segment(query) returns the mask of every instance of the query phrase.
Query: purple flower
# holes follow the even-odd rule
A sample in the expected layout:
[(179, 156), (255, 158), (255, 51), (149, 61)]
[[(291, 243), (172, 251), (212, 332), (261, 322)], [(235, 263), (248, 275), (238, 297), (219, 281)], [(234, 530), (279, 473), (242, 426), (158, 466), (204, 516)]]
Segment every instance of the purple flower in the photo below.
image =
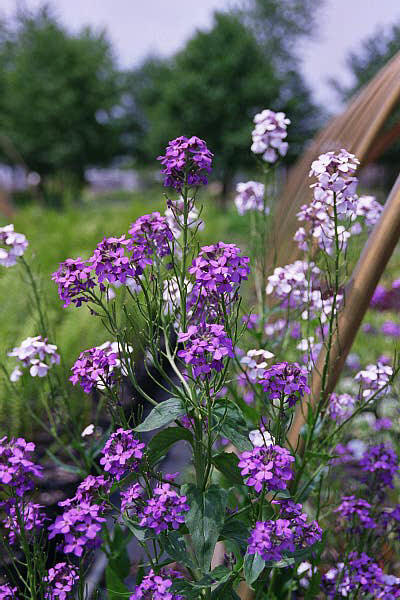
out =
[(73, 385), (80, 384), (86, 394), (90, 393), (93, 388), (102, 389), (106, 387), (111, 386), (115, 383), (117, 374), (116, 368), (120, 367), (119, 355), (107, 346), (106, 348), (100, 347), (91, 348), (82, 352), (72, 368), (73, 375), (69, 378)]
[(137, 247), (133, 248), (131, 239), (127, 239), (124, 235), (118, 238), (112, 237), (103, 239), (97, 246), (92, 257), (89, 260), (93, 267), (100, 283), (106, 282), (114, 284), (127, 284), (127, 279), (137, 277), (141, 275), (147, 265), (151, 263), (142, 247)]
[(140, 520), (139, 522), (140, 526), (153, 529), (158, 534), (172, 527), (174, 529), (178, 529), (184, 522), (184, 515), (190, 508), (186, 502), (186, 496), (179, 496), (171, 487), (169, 483), (164, 483), (154, 489), (154, 496), (148, 500), (145, 507), (138, 514)]
[(29, 372), (32, 377), (38, 376), (44, 377), (53, 364), (59, 364), (60, 360), (60, 355), (56, 352), (57, 346), (53, 344), (49, 344), (47, 339), (40, 336), (29, 337), (24, 340), (21, 345), (8, 352), (8, 356), (15, 357), (19, 360), (19, 364), (12, 372), (10, 379), (13, 382), (17, 381), (23, 373), (21, 369), (25, 368), (29, 368)]
[(288, 143), (284, 141), (287, 136), (287, 127), (290, 123), (290, 121), (283, 112), (275, 112), (269, 109), (265, 109), (260, 113), (256, 114), (254, 118), (255, 127), (252, 133), (252, 142), (251, 151), (256, 154), (261, 154), (264, 161), (272, 164), (276, 162), (278, 158), (286, 155), (288, 148)]
[(331, 419), (339, 423), (341, 423), (347, 419), (353, 414), (356, 402), (354, 398), (348, 394), (340, 394), (332, 393), (329, 398), (328, 412)]
[(78, 557), (82, 556), (84, 552), (92, 549), (96, 547), (100, 544), (99, 534), (106, 519), (102, 516), (104, 507), (98, 504), (92, 504), (83, 501), (76, 505), (72, 505), (61, 515), (57, 516), (55, 522), (49, 528), (49, 540), (57, 535), (61, 535), (65, 538), (62, 546), (63, 552), (67, 554), (71, 553)]
[(4, 585), (0, 585), (0, 600), (17, 600), (18, 598), (17, 593), (17, 589), (16, 587), (12, 587), (8, 584), (2, 584)]
[[(398, 458), (394, 450), (391, 445), (382, 443), (368, 448), (362, 457), (359, 464), (362, 471), (372, 475), (375, 486), (379, 488), (383, 486), (387, 486), (393, 488), (393, 477), (398, 474), (399, 469)], [(367, 479), (371, 484), (371, 478)]]
[[(350, 531), (360, 533), (363, 528), (372, 529), (376, 527), (376, 524), (374, 520), (371, 516), (371, 505), (363, 499), (357, 498), (354, 496), (343, 496), (340, 504), (335, 511), (338, 515), (339, 519), (349, 521), (349, 525)], [(358, 524), (362, 526), (361, 530)]]
[(268, 394), (269, 399), (273, 400), (277, 399), (286, 402), (291, 407), (295, 405), (297, 401), (302, 400), (305, 394), (310, 393), (310, 389), (307, 384), (308, 372), (296, 363), (288, 363), (284, 362), (273, 365), (264, 372), (263, 379), (259, 380), (263, 388), (264, 392)]
[(47, 576), (43, 578), (48, 585), (45, 595), (45, 600), (66, 600), (71, 597), (70, 593), (79, 579), (78, 573), (75, 567), (65, 562), (61, 562), (56, 564), (54, 567), (49, 569)]
[(223, 369), (225, 358), (234, 356), (232, 341), (228, 338), (222, 325), (212, 324), (202, 324), (198, 326), (193, 325), (188, 327), (188, 332), (178, 333), (178, 341), (185, 344), (184, 350), (178, 350), (178, 356), (183, 359), (186, 364), (192, 365), (194, 377), (199, 377), (203, 378), (209, 376), (212, 370), (219, 372)]
[(249, 266), (249, 258), (240, 254), (241, 250), (235, 244), (226, 244), (221, 241), (214, 245), (202, 247), (198, 256), (193, 261), (189, 271), (195, 278), (195, 286), (199, 289), (201, 294), (206, 296), (207, 294), (215, 292), (218, 294), (231, 293), (235, 291), (243, 280), (247, 280), (250, 272)]
[(4, 227), (0, 227), (0, 265), (6, 267), (10, 267), (15, 265), (18, 257), (22, 256), (25, 252), (28, 246), (28, 242), (25, 235), (15, 232), (13, 223)]
[(40, 529), (47, 519), (43, 511), (42, 512), (43, 506), (29, 502), (13, 504), (6, 510), (7, 515), (3, 522), (3, 526), (9, 531), (8, 535), (9, 543), (14, 545), (21, 534), (21, 527), (22, 525), (22, 530), (27, 536), (29, 531), (32, 535), (35, 530)]
[(352, 551), (349, 555), (349, 561), (347, 566), (340, 562), (335, 568), (329, 570), (322, 578), (322, 588), (327, 598), (331, 599), (339, 597), (348, 597), (355, 590), (357, 590), (360, 598), (364, 598), (368, 597), (375, 598), (384, 586), (384, 575), (381, 568), (368, 555), (364, 553), (359, 554)]
[[(172, 580), (168, 577), (169, 573), (168, 570), (162, 570), (160, 575), (156, 575), (152, 569), (143, 579), (139, 586), (137, 586), (133, 594), (130, 596), (130, 600), (184, 600), (183, 596), (174, 594), (169, 591), (172, 585)], [(173, 574), (176, 579), (177, 574), (173, 573)]]
[(382, 325), (381, 330), (381, 332), (385, 335), (393, 337), (400, 337), (400, 324), (395, 323), (391, 321), (387, 321)]
[(382, 417), (384, 418), (377, 419), (374, 424), (374, 427), (376, 431), (387, 430), (391, 429), (393, 425), (393, 424), (391, 419), (387, 417)]
[(17, 496), (22, 496), (25, 492), (33, 489), (34, 485), (32, 480), (32, 476), (41, 477), (41, 467), (32, 462), (31, 455), (36, 446), (31, 442), (27, 442), (22, 438), (14, 438), (7, 442), (7, 437), (0, 438), (0, 481), (3, 485), (13, 487)]
[(138, 483), (134, 483), (125, 490), (122, 490), (120, 494), (121, 498), (121, 512), (129, 510), (136, 507), (136, 501), (143, 495), (143, 490), (142, 486)]
[(260, 316), (257, 314), (247, 314), (242, 317), (242, 323), (246, 324), (247, 329), (252, 330), (256, 328), (260, 320)]
[(310, 176), (315, 176), (318, 181), (318, 185), (322, 190), (344, 195), (349, 196), (354, 195), (357, 184), (357, 179), (353, 176), (359, 165), (359, 160), (352, 154), (343, 149), (337, 152), (331, 151), (321, 155), (311, 164)]
[(254, 181), (249, 181), (245, 183), (238, 183), (236, 187), (237, 194), (234, 201), (239, 214), (242, 215), (249, 211), (255, 211), (263, 213), (265, 209), (265, 214), (269, 214), (270, 210), (266, 205), (264, 210), (264, 186), (262, 183)]
[(171, 253), (169, 242), (174, 239), (173, 233), (168, 224), (167, 218), (163, 216), (158, 212), (154, 212), (143, 216), (136, 220), (130, 227), (129, 232), (132, 236), (131, 240), (133, 245), (133, 250), (135, 247), (142, 248), (148, 256), (155, 254), (161, 257), (165, 256)]
[(377, 393), (381, 389), (385, 392), (389, 392), (389, 388), (388, 384), (393, 374), (393, 370), (391, 366), (386, 365), (379, 361), (376, 365), (372, 364), (367, 366), (364, 370), (359, 371), (355, 376), (355, 380), (359, 382), (362, 392), (362, 396), (364, 400), (367, 400)]
[(271, 445), (267, 447), (255, 447), (250, 451), (246, 451), (241, 454), (238, 465), (241, 470), (241, 475), (247, 478), (245, 484), (254, 488), (259, 494), (265, 485), (267, 490), (281, 490), (286, 489), (288, 481), (292, 479), (293, 475), (291, 468), (291, 463), (294, 462), (294, 458), (288, 450), (277, 445)]
[(125, 473), (128, 469), (135, 471), (138, 469), (140, 460), (143, 456), (143, 451), (145, 444), (135, 439), (133, 430), (124, 430), (120, 427), (116, 432), (112, 433), (105, 445), (102, 451), (103, 456), (100, 460), (100, 463), (103, 467), (105, 471), (114, 475), (118, 481)]
[(245, 371), (245, 374), (241, 372), (241, 375), (245, 375), (245, 379), (253, 383), (263, 380), (264, 374), (269, 361), (275, 356), (269, 351), (261, 349), (252, 349), (247, 352), (247, 354), (240, 359), (240, 363)]
[(58, 292), (60, 299), (64, 301), (64, 308), (72, 303), (79, 307), (84, 302), (88, 302), (91, 300), (90, 291), (96, 287), (97, 283), (93, 273), (92, 266), (79, 257), (76, 259), (68, 259), (60, 264), (59, 270), (52, 274), (52, 280), (56, 282), (58, 286)]
[(164, 176), (164, 186), (169, 187), (173, 187), (179, 191), (181, 191), (184, 185), (192, 186), (207, 185), (208, 182), (206, 174), (211, 172), (213, 155), (208, 149), (205, 142), (196, 136), (189, 138), (182, 136), (169, 142), (165, 155), (157, 158), (164, 167), (161, 172)]
[(90, 504), (100, 499), (100, 495), (108, 494), (110, 492), (112, 485), (112, 480), (106, 479), (103, 475), (97, 476), (89, 475), (78, 486), (75, 496), (59, 503), (60, 506), (68, 506), (74, 503), (84, 502)]

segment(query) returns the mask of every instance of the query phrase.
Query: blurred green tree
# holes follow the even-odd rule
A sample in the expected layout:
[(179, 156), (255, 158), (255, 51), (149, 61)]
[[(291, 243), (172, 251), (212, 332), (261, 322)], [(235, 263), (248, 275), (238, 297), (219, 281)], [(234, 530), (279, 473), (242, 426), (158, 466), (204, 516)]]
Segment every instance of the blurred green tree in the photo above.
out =
[(147, 60), (131, 78), (133, 103), (144, 125), (143, 142), (140, 157), (149, 160), (159, 153), (169, 140), (180, 135), (197, 135), (206, 140), (209, 147), (215, 154), (215, 172), (222, 182), (224, 194), (229, 190), (234, 174), (241, 168), (255, 163), (250, 154), (252, 119), (255, 113), (267, 107), (287, 112), (294, 124), (290, 126), (291, 158), (297, 153), (301, 144), (310, 136), (316, 125), (318, 111), (312, 102), (310, 92), (301, 77), (296, 63), (281, 71), (270, 58), (252, 30), (243, 21), (239, 13), (215, 13), (212, 30), (208, 31), (198, 31), (182, 50), (168, 61), (153, 59)]
[[(387, 64), (400, 50), (400, 23), (384, 28), (380, 28), (371, 36), (365, 39), (361, 44), (359, 50), (351, 52), (348, 56), (346, 62), (349, 71), (352, 77), (350, 85), (343, 85), (339, 80), (331, 80), (332, 85), (342, 100), (346, 102), (375, 76), (379, 70)], [(382, 148), (386, 147), (376, 163), (384, 166), (386, 174), (384, 182), (386, 189), (391, 188), (398, 173), (400, 161), (400, 105), (393, 112), (385, 124), (383, 130), (384, 138)]]
[(120, 132), (113, 112), (119, 101), (120, 86), (119, 77), (111, 47), (104, 33), (95, 33), (87, 27), (76, 35), (67, 32), (52, 14), (48, 7), (42, 7), (35, 13), (18, 13), (13, 22), (3, 27), (0, 38), (0, 64), (2, 68), (0, 78), (0, 141), (3, 157), (7, 162), (14, 163), (16, 155), (32, 171), (38, 172), (44, 183), (56, 175), (63, 184), (73, 183), (79, 185), (83, 182), (85, 168), (89, 165), (97, 165), (109, 162), (120, 149)]

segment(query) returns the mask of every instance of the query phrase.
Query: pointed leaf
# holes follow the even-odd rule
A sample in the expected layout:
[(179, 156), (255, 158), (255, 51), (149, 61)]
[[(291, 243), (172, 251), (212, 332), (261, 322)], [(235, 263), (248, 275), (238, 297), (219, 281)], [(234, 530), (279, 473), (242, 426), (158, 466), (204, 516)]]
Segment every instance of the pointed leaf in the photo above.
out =
[(238, 466), (238, 457), (233, 453), (221, 452), (213, 457), (212, 461), (214, 465), (224, 476), (230, 483), (237, 484), (244, 484), (243, 479), (240, 470)]
[(189, 430), (188, 430), (183, 427), (168, 427), (155, 435), (150, 441), (148, 445), (148, 453), (150, 464), (153, 465), (159, 461), (167, 452), (170, 447), (175, 443), (182, 440), (188, 441), (189, 443), (193, 443), (193, 437)]
[(179, 417), (183, 415), (186, 411), (181, 399), (177, 398), (171, 398), (164, 401), (155, 406), (143, 422), (134, 429), (134, 431), (141, 432), (145, 432), (154, 430), (169, 424)]
[(242, 413), (240, 409), (234, 403), (223, 404), (219, 403), (214, 408), (214, 413), (216, 418), (222, 421), (221, 433), (231, 441), (238, 450), (242, 452), (247, 450), (251, 450), (253, 447), (248, 437), (248, 428)]
[(246, 581), (250, 586), (257, 579), (262, 572), (265, 566), (265, 562), (259, 554), (251, 554), (246, 553), (244, 560), (244, 573)]

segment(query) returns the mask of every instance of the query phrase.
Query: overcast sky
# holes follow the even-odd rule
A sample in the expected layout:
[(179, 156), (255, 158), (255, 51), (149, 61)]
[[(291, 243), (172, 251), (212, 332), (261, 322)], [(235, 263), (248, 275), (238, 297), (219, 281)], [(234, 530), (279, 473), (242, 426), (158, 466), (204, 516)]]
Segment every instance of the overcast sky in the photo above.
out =
[[(74, 31), (87, 24), (106, 29), (113, 43), (121, 66), (130, 66), (138, 62), (149, 53), (167, 55), (180, 48), (196, 29), (210, 27), (213, 11), (227, 9), (232, 4), (232, 0), (52, 0), (51, 4), (62, 21)], [(357, 49), (361, 40), (375, 31), (378, 26), (400, 22), (400, 0), (325, 0), (324, 8), (320, 9), (316, 40), (304, 43), (299, 49), (305, 75), (313, 89), (317, 100), (327, 103), (330, 109), (334, 107), (332, 92), (326, 80), (333, 76), (348, 81), (345, 65), (345, 58), (350, 49)], [(19, 4), (18, 0), (0, 0), (0, 13), (10, 15)], [(41, 4), (40, 0), (25, 0), (24, 4), (29, 7), (35, 7)]]

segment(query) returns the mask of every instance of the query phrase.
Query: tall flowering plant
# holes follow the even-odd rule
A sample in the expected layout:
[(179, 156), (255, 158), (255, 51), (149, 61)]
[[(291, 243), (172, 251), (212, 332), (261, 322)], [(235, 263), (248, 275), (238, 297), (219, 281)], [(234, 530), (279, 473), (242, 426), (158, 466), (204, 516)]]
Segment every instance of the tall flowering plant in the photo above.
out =
[[(89, 567), (101, 551), (107, 556), (106, 587), (110, 598), (169, 600), (204, 599), (397, 598), (400, 580), (380, 567), (385, 535), (396, 548), (399, 526), (399, 508), (389, 496), (397, 484), (398, 456), (380, 429), (377, 442), (360, 450), (345, 437), (361, 418), (392, 398), (397, 367), (384, 364), (370, 365), (353, 377), (353, 388), (329, 395), (326, 386), (329, 357), (345, 297), (347, 250), (351, 238), (379, 217), (378, 203), (356, 197), (356, 158), (344, 150), (326, 153), (312, 164), (312, 201), (299, 212), (300, 227), (295, 237), (303, 254), (300, 260), (266, 274), (266, 236), (276, 167), (287, 151), (287, 117), (267, 109), (255, 117), (252, 151), (258, 156), (266, 181), (239, 183), (235, 203), (240, 214), (253, 213), (254, 254), (249, 258), (237, 245), (221, 241), (201, 247), (197, 236), (202, 227), (199, 193), (212, 169), (213, 156), (202, 139), (181, 137), (171, 141), (160, 160), (166, 189), (166, 214), (156, 212), (139, 218), (123, 236), (104, 238), (88, 258), (68, 258), (53, 275), (62, 303), (71, 310), (89, 309), (113, 338), (100, 346), (83, 349), (72, 368), (70, 383), (99, 400), (108, 412), (112, 429), (89, 473), (78, 486), (74, 496), (59, 502), (59, 515), (49, 524), (43, 507), (33, 500), (34, 479), (42, 473), (32, 458), (33, 444), (4, 438), (0, 444), (0, 471), (5, 546), (11, 558), (20, 542), (26, 576), (17, 569), (0, 589), (0, 598), (86, 598)], [(57, 360), (56, 349), (45, 340), (34, 338), (39, 356), (16, 348), (13, 353), (33, 375), (45, 374)], [(177, 443), (190, 451), (184, 473), (166, 473), (164, 458)], [(320, 396), (309, 405), (316, 354), (324, 347), (326, 356)], [(295, 411), (303, 410), (307, 421), (301, 433), (301, 448), (289, 444), (288, 435)], [(154, 385), (152, 394), (142, 386), (136, 355), (143, 354), (143, 368)], [(140, 564), (132, 579), (129, 556), (133, 538), (140, 551)], [(349, 490), (339, 477), (355, 466), (357, 471)], [(58, 559), (49, 567), (45, 556), (55, 539)], [(135, 410), (122, 399), (128, 393), (135, 399)], [(257, 312), (243, 308), (246, 303), (256, 303)], [(338, 560), (338, 549), (345, 539), (346, 545)]]

